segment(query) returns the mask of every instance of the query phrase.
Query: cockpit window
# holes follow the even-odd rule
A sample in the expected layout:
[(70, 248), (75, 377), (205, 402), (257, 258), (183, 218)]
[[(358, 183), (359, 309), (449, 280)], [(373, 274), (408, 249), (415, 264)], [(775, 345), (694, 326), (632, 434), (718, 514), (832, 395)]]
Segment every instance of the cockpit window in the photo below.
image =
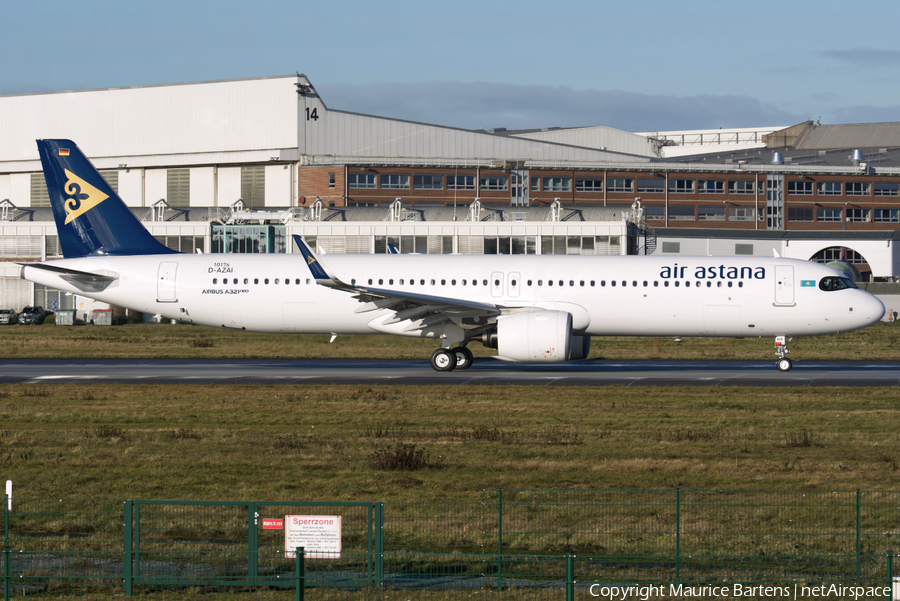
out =
[(820, 289), (826, 291), (833, 291), (847, 289), (854, 289), (858, 287), (849, 278), (841, 277), (825, 277), (820, 281), (819, 286)]

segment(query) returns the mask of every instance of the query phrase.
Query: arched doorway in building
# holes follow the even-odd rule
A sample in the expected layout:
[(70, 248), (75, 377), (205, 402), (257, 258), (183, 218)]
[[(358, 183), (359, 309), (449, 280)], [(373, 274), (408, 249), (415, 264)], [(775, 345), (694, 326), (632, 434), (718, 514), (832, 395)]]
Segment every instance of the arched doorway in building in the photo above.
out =
[(825, 264), (834, 263), (846, 263), (859, 272), (860, 281), (869, 281), (871, 274), (871, 268), (863, 255), (851, 248), (844, 246), (833, 246), (822, 249), (813, 255), (809, 260)]

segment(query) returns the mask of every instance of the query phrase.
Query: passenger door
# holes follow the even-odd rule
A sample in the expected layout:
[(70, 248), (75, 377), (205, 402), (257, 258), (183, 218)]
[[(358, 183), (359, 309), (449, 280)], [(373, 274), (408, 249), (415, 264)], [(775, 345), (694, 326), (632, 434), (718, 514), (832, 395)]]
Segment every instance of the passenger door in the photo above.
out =
[(160, 302), (173, 302), (177, 301), (175, 284), (176, 278), (177, 262), (164, 261), (159, 263), (157, 283), (157, 300)]
[(786, 306), (794, 306), (794, 301), (793, 266), (787, 265), (776, 265), (775, 270), (775, 305)]

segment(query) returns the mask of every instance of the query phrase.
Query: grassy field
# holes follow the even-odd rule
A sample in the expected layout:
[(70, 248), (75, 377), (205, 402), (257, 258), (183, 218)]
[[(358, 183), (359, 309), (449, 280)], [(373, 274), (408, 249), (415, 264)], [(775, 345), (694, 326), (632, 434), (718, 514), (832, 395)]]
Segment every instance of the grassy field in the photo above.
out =
[[(200, 326), (145, 324), (105, 327), (88, 325), (68, 327), (47, 324), (40, 326), (0, 326), (0, 358), (341, 358), (427, 358), (437, 345), (436, 341), (390, 336), (340, 336), (331, 344), (328, 335), (294, 335), (249, 333)], [(590, 358), (631, 359), (775, 359), (773, 338), (685, 338), (679, 343), (670, 338), (594, 337)], [(822, 337), (799, 338), (790, 343), (794, 360), (821, 359), (900, 360), (900, 325), (877, 324), (861, 331)], [(475, 342), (470, 347), (477, 357), (487, 357), (497, 353)]]
[(13, 479), (18, 497), (262, 500), (478, 501), (481, 489), (538, 488), (638, 489), (672, 488), (784, 490), (895, 490), (900, 486), (900, 411), (897, 388), (824, 389), (651, 387), (487, 388), (315, 386), (91, 385), (5, 385), (0, 388), (0, 479)]
[[(0, 385), (0, 477), (15, 480), (18, 495), (111, 498), (374, 500), (470, 500), (484, 488), (579, 488), (896, 489), (900, 483), (900, 419), (897, 388), (849, 389), (594, 387), (545, 390), (537, 387), (453, 388), (436, 387), (108, 385)], [(111, 327), (45, 325), (0, 327), (0, 353), (4, 357), (263, 357), (427, 357), (435, 342), (383, 336), (342, 336), (330, 345), (327, 336), (264, 335), (182, 325), (138, 325)], [(772, 359), (772, 339), (720, 339), (596, 338), (592, 358)], [(856, 333), (796, 340), (792, 348), (796, 359), (900, 359), (894, 325), (880, 324)], [(491, 351), (472, 345), (482, 357)]]
[[(15, 497), (173, 500), (384, 501), (391, 517), (403, 514), (409, 503), (431, 503), (422, 511), (443, 514), (446, 502), (475, 507), (504, 488), (509, 498), (531, 498), (509, 489), (612, 490), (682, 489), (689, 504), (690, 490), (797, 491), (900, 490), (900, 392), (897, 388), (577, 387), (568, 388), (305, 385), (48, 385), (0, 384), (0, 480), (13, 480)], [(262, 357), (389, 357), (427, 357), (434, 342), (384, 337), (340, 337), (331, 345), (326, 336), (257, 335), (190, 326), (59, 327), (49, 326), (0, 328), (3, 357)], [(682, 519), (691, 553), (740, 554), (846, 553), (855, 544), (846, 506), (821, 513), (802, 498), (831, 499), (832, 495), (779, 495), (747, 496), (758, 506), (694, 507)], [(627, 498), (648, 499), (643, 506), (546, 506), (536, 526), (531, 506), (508, 514), (506, 550), (561, 554), (571, 547), (598, 554), (671, 553), (672, 536), (653, 534), (672, 519), (671, 493), (664, 493), (667, 505), (656, 507), (656, 493)], [(610, 338), (597, 340), (592, 356), (613, 358), (772, 359), (772, 340)], [(893, 326), (880, 325), (852, 334), (794, 341), (792, 348), (797, 359), (898, 359)], [(481, 542), (493, 526), (476, 522), (463, 536), (452, 520), (440, 519), (392, 526), (392, 545), (426, 548), (463, 538)], [(882, 552), (896, 523), (889, 505), (866, 510), (864, 549)], [(54, 537), (83, 516), (54, 516)], [(599, 523), (631, 535), (593, 533)], [(117, 535), (99, 529), (93, 536), (114, 541)], [(48, 540), (49, 550), (66, 542)], [(818, 537), (821, 528), (838, 534)], [(559, 503), (578, 501), (562, 494)], [(704, 532), (736, 532), (724, 537)], [(552, 534), (530, 535), (532, 528)], [(481, 357), (490, 354), (473, 344)]]

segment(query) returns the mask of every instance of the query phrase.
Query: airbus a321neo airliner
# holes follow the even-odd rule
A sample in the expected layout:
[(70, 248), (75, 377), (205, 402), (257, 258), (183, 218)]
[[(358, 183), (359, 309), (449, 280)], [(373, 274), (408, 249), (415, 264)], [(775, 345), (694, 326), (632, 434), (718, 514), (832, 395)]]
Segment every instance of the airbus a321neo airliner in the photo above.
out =
[(518, 362), (558, 363), (587, 357), (591, 336), (626, 336), (775, 337), (778, 370), (791, 370), (787, 344), (791, 337), (828, 334), (859, 329), (879, 321), (885, 312), (882, 303), (836, 270), (817, 263), (779, 258), (733, 257), (430, 255), (318, 255), (298, 236), (294, 237), (302, 254), (180, 254), (165, 247), (151, 236), (71, 140), (38, 140), (38, 145), (64, 259), (23, 265), (23, 278), (40, 284), (122, 307), (190, 323), (248, 331), (291, 333), (386, 334), (439, 339), (442, 345), (430, 357), (433, 368), (440, 371), (468, 369), (473, 357), (466, 345), (475, 340), (498, 351), (498, 358)]

